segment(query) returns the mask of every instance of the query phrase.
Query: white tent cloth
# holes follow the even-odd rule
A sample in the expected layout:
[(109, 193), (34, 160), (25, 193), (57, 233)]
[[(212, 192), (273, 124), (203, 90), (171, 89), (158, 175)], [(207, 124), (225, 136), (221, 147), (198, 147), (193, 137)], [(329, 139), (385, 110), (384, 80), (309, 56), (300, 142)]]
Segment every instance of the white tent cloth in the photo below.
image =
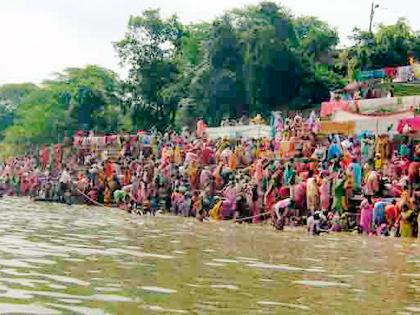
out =
[(365, 131), (369, 131), (374, 134), (380, 134), (387, 133), (394, 134), (398, 133), (397, 128), (398, 124), (401, 119), (411, 118), (414, 117), (414, 113), (411, 111), (405, 111), (393, 114), (379, 115), (366, 115), (354, 113), (342, 110), (335, 111), (332, 121), (339, 122), (355, 122), (355, 132), (358, 133)]

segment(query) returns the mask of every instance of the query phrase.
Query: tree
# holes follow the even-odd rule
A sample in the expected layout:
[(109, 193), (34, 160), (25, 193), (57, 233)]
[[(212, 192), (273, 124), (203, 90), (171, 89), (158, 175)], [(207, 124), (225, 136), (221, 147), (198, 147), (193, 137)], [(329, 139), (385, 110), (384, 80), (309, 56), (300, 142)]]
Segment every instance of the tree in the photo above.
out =
[[(203, 38), (201, 44), (195, 43), (194, 47), (201, 47), (199, 55), (190, 54), (193, 49), (182, 49), (181, 56), (185, 53), (187, 57), (183, 67), (189, 71), (186, 80), (188, 89), (184, 89), (178, 100), (182, 100), (184, 108), (188, 103), (188, 116), (205, 116), (210, 124), (218, 124), (224, 116), (237, 117), (246, 112), (251, 115), (258, 113), (268, 114), (272, 111), (292, 104), (302, 106), (328, 99), (330, 87), (341, 87), (343, 83), (333, 65), (333, 55), (338, 39), (336, 31), (323, 22), (313, 17), (302, 17), (295, 20), (287, 10), (271, 2), (264, 2), (258, 5), (230, 11), (213, 23), (210, 28), (194, 29), (197, 34), (209, 34), (207, 39)], [(191, 55), (199, 58), (199, 63)]]
[(16, 110), (22, 102), (25, 97), (30, 93), (38, 89), (37, 85), (30, 83), (24, 83), (20, 84), (7, 84), (0, 87), (0, 138), (3, 138), (3, 132), (8, 126), (12, 125), (15, 115)]
[(212, 25), (209, 23), (202, 22), (204, 23), (191, 24), (183, 27), (183, 34), (181, 42), (182, 47), (181, 47), (179, 56), (181, 60), (179, 61), (180, 66), (184, 66), (190, 68), (199, 65), (203, 61), (206, 56), (206, 48), (204, 44), (208, 39), (210, 35)]
[[(188, 109), (188, 115), (190, 118), (192, 120), (197, 117), (206, 117), (206, 120), (210, 121), (209, 117), (216, 121), (215, 113), (210, 106), (210, 65), (205, 60), (201, 64), (196, 67), (194, 71), (188, 88), (186, 100), (183, 99), (180, 107), (184, 114), (186, 113), (185, 108), (187, 103)], [(188, 124), (191, 126), (192, 122), (191, 120)]]
[(208, 44), (208, 57), (210, 68), (209, 78), (210, 82), (210, 86), (209, 103), (213, 111), (212, 120), (213, 123), (218, 123), (223, 116), (236, 117), (242, 112), (245, 99), (243, 80), (243, 62), (239, 42), (234, 29), (226, 15), (221, 19), (215, 21), (212, 27), (211, 34), (212, 39)]
[(84, 68), (67, 68), (63, 73), (57, 74), (55, 79), (44, 82), (44, 86), (52, 90), (55, 95), (57, 104), (67, 113), (66, 121), (70, 128), (86, 130), (96, 129), (96, 125), (95, 116), (104, 109), (106, 105), (120, 106), (118, 96), (119, 84), (115, 73), (107, 69), (97, 66), (91, 65)]
[(91, 129), (107, 132), (123, 129), (129, 131), (156, 127), (161, 130), (193, 125), (197, 117), (204, 117), (210, 125), (218, 125), (224, 117), (236, 118), (244, 113), (269, 115), (270, 111), (281, 109), (297, 109), (327, 100), (331, 90), (343, 87), (349, 81), (355, 79), (358, 70), (372, 69), (407, 64), (409, 56), (420, 57), (420, 33), (413, 31), (405, 20), (401, 18), (395, 25), (380, 25), (374, 33), (354, 28), (351, 47), (337, 49), (338, 39), (337, 31), (326, 23), (313, 16), (295, 17), (285, 8), (273, 2), (265, 1), (259, 4), (231, 10), (213, 21), (182, 25), (175, 16), (162, 19), (159, 10), (146, 10), (141, 15), (130, 17), (126, 34), (122, 40), (114, 44), (122, 64), (128, 68), (128, 78), (121, 82), (115, 73), (98, 66), (90, 66), (83, 68), (69, 68), (38, 87), (30, 84), (0, 86), (0, 136), (5, 135), (4, 143), (21, 146), (28, 142), (38, 143), (58, 141), (66, 132)]
[(182, 28), (175, 15), (167, 19), (162, 19), (158, 10), (145, 10), (141, 16), (132, 16), (129, 21), (128, 30), (123, 40), (115, 43), (115, 47), (121, 59), (121, 63), (129, 67), (128, 79), (124, 84), (125, 102), (129, 110), (136, 128), (149, 128), (154, 125), (163, 129), (168, 123), (168, 117), (175, 116), (170, 112), (176, 110), (172, 107), (166, 108), (162, 94), (168, 86), (176, 82), (178, 77), (178, 69), (176, 58), (182, 43)]
[(309, 16), (298, 17), (294, 22), (294, 27), (303, 53), (311, 55), (316, 62), (328, 62), (329, 54), (332, 52), (339, 41), (338, 35), (336, 30), (331, 28), (328, 24), (315, 17)]
[(59, 127), (64, 121), (65, 112), (56, 105), (52, 91), (46, 88), (42, 88), (29, 94), (22, 103), (17, 110), (14, 123), (6, 129), (4, 142), (9, 145), (13, 145), (21, 151), (27, 144), (38, 144), (58, 141), (57, 140)]
[(295, 31), (292, 18), (287, 10), (271, 2), (264, 2), (256, 6), (250, 6), (241, 10), (234, 10), (231, 14), (238, 28), (245, 64), (245, 83), (247, 94), (247, 101), (250, 107), (250, 114), (262, 113), (266, 114), (281, 107), (285, 107), (291, 100), (297, 96), (302, 80), (301, 58), (298, 51), (299, 47), (299, 41)]
[(390, 25), (380, 24), (376, 33), (371, 33), (355, 28), (351, 37), (354, 42), (353, 46), (349, 48), (349, 56), (354, 59), (357, 68), (362, 70), (382, 68), (388, 66), (399, 66), (406, 65), (410, 55), (420, 51), (419, 42), (419, 35), (413, 31), (405, 19), (399, 19), (396, 24)]
[(343, 87), (345, 84), (345, 80), (341, 76), (330, 69), (328, 65), (323, 64), (315, 63), (313, 67), (308, 69), (304, 76), (303, 83), (301, 87), (298, 98), (294, 100), (294, 104), (297, 108), (302, 107), (309, 104), (318, 104), (329, 99), (329, 91), (336, 90)]
[(84, 68), (69, 68), (58, 74), (51, 80), (45, 81), (42, 85), (25, 96), (17, 108), (13, 124), (6, 129), (4, 143), (22, 149), (28, 144), (54, 143), (61, 140), (66, 133), (72, 134), (75, 130), (87, 130), (94, 129), (100, 131), (118, 130), (123, 117), (117, 93), (119, 88), (116, 74), (109, 70), (96, 66), (88, 66)]
[(373, 67), (395, 66), (406, 65), (408, 62), (408, 56), (414, 44), (414, 35), (412, 30), (405, 19), (399, 19), (395, 25), (380, 25), (378, 30), (374, 37), (375, 43), (375, 49), (372, 57), (372, 63)]

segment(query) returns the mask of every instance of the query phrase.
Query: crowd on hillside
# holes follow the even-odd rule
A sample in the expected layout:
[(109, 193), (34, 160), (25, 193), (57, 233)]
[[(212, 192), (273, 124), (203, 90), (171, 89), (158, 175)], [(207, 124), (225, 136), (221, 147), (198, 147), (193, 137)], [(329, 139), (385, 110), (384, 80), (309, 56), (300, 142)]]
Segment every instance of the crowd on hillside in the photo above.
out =
[(190, 132), (187, 128), (183, 132), (149, 133), (141, 131), (136, 134), (96, 135), (91, 132), (80, 132), (53, 147), (44, 146), (35, 154), (6, 159), (0, 166), (1, 183), (0, 188), (2, 195), (30, 196), (39, 201), (81, 202), (95, 205), (116, 206), (130, 212), (154, 214), (158, 211), (170, 211), (173, 215), (193, 216), (200, 220), (231, 220), (254, 223), (270, 221), (280, 230), (285, 225), (306, 224), (310, 234), (346, 230), (357, 230), (361, 233), (407, 237), (417, 236), (419, 231), (420, 147), (410, 140), (397, 143), (387, 135), (374, 136), (366, 133), (349, 137), (332, 134), (325, 136), (317, 134), (316, 117), (312, 114), (307, 120), (297, 116), (275, 122), (275, 139), (235, 139), (221, 138), (213, 140), (206, 138), (206, 126), (203, 120), (198, 121), (196, 130)]

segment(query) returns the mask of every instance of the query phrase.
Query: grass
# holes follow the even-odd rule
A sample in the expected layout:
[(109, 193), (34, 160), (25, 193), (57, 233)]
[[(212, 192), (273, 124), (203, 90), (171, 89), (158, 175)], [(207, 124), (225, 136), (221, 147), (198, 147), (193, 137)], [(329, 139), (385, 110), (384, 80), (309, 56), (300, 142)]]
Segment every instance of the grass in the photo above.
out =
[(420, 95), (420, 84), (411, 83), (407, 83), (403, 84), (395, 84), (394, 90), (395, 96), (409, 96)]

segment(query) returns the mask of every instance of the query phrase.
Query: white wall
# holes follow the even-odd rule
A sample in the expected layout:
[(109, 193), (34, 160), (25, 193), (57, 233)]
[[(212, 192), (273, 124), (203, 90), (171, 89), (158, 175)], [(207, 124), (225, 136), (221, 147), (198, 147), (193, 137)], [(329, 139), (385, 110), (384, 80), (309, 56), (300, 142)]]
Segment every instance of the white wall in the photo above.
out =
[(361, 111), (371, 111), (379, 110), (385, 108), (400, 111), (410, 109), (411, 107), (418, 108), (420, 104), (420, 95), (415, 96), (397, 97), (389, 98), (385, 98), (369, 99), (359, 100), (359, 107)]
[[(365, 131), (369, 131), (375, 134), (381, 134), (385, 133), (396, 134), (398, 124), (401, 119), (410, 118), (414, 117), (414, 113), (411, 111), (407, 111), (390, 115), (380, 116), (375, 116), (361, 115), (345, 111), (340, 110), (336, 111), (332, 120), (339, 122), (344, 122), (355, 121), (355, 132), (358, 133)], [(392, 126), (392, 127), (388, 132), (388, 128)]]
[(219, 127), (207, 128), (206, 132), (207, 136), (211, 139), (216, 139), (220, 137), (227, 137), (231, 139), (236, 139), (241, 137), (246, 139), (255, 138), (266, 137), (272, 139), (272, 127), (267, 125), (244, 125), (242, 126), (235, 126)]

